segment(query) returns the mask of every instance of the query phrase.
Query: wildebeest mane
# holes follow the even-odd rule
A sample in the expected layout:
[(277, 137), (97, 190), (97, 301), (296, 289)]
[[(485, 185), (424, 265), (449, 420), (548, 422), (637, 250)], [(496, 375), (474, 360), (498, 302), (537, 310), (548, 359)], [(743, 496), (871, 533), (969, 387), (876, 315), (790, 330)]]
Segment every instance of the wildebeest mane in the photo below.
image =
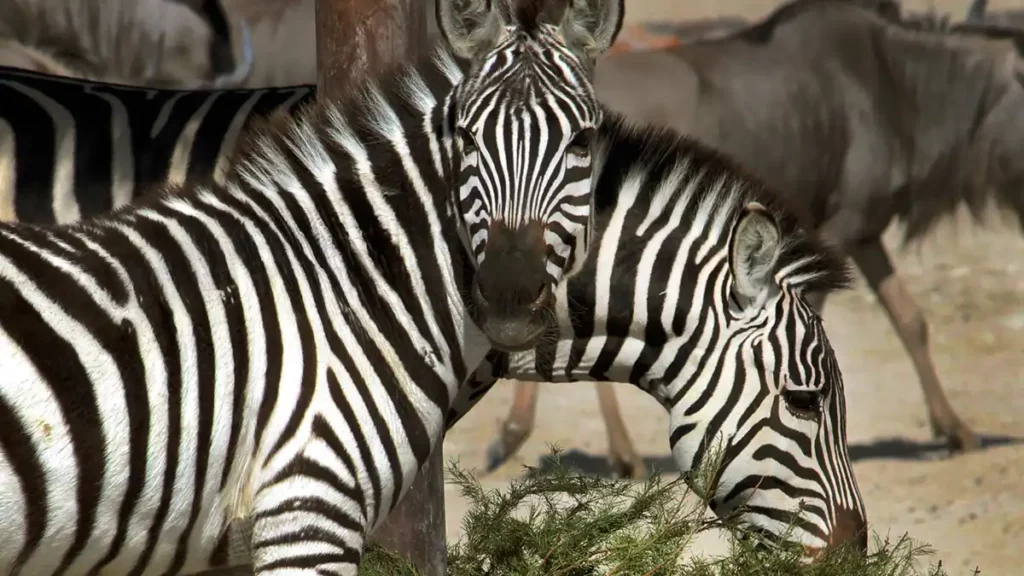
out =
[(764, 44), (771, 40), (777, 28), (787, 23), (809, 11), (817, 9), (823, 5), (838, 5), (853, 6), (872, 13), (889, 20), (897, 21), (901, 18), (899, 6), (894, 0), (793, 0), (780, 5), (762, 20), (750, 26), (736, 31), (732, 36), (757, 44)]

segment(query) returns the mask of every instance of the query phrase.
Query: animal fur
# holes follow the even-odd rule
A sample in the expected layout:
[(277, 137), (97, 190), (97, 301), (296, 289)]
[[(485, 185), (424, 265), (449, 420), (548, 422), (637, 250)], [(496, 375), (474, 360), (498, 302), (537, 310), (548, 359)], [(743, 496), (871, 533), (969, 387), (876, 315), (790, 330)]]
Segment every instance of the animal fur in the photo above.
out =
[(0, 64), (17, 66), (22, 63), (34, 70), (52, 73), (58, 68), (73, 76), (101, 80), (169, 87), (186, 86), (215, 75), (210, 58), (211, 31), (198, 15), (184, 5), (172, 0), (4, 0), (4, 7), (0, 14), (0, 38), (5, 41), (0, 50)]

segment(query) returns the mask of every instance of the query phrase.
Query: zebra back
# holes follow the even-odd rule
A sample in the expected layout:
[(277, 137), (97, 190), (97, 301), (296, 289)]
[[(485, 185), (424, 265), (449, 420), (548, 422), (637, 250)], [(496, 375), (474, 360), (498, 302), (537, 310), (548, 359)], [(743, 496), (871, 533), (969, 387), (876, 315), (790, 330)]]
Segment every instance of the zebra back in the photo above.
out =
[(108, 212), (157, 187), (223, 181), (226, 168), (240, 138), (255, 118), (266, 118), (276, 112), (293, 113), (315, 97), (314, 86), (245, 90), (182, 90), (150, 89), (70, 79), (0, 67), (0, 186), (0, 219), (40, 223), (65, 223)]

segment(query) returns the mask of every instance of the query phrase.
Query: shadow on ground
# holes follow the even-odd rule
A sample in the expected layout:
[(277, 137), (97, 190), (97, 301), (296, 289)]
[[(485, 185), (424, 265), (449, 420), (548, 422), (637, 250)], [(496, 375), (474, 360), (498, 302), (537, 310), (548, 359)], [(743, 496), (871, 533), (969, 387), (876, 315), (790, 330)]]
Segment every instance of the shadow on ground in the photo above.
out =
[[(608, 478), (616, 476), (615, 472), (606, 456), (602, 454), (598, 455), (591, 454), (575, 449), (562, 451), (558, 458), (563, 469), (574, 471), (581, 474), (594, 475)], [(673, 474), (677, 472), (677, 468), (673, 459), (670, 455), (663, 456), (649, 456), (642, 458), (648, 473), (659, 472), (666, 474)], [(550, 455), (544, 455), (534, 467), (538, 472), (543, 473), (549, 472), (554, 469), (555, 458)]]
[[(849, 453), (852, 461), (885, 459), (898, 460), (935, 460), (949, 457), (949, 451), (944, 441), (938, 439), (926, 441), (911, 440), (904, 438), (895, 437), (880, 439), (867, 443), (857, 443), (849, 446)], [(1024, 438), (1001, 435), (990, 435), (980, 434), (981, 450), (1024, 443)]]
[[(920, 441), (894, 437), (849, 445), (850, 458), (853, 462), (882, 459), (923, 461), (944, 459), (950, 454), (943, 440)], [(562, 451), (559, 458), (563, 468), (585, 474), (606, 477), (615, 477), (615, 472), (606, 456), (602, 454), (597, 455), (584, 452), (576, 449)], [(643, 458), (648, 473), (659, 472), (670, 475), (678, 470), (670, 454), (664, 456), (648, 456)], [(1024, 444), (1024, 438), (999, 435), (980, 435), (981, 450), (1011, 445)], [(544, 455), (534, 467), (539, 472), (550, 472), (554, 467), (555, 458), (550, 455)]]

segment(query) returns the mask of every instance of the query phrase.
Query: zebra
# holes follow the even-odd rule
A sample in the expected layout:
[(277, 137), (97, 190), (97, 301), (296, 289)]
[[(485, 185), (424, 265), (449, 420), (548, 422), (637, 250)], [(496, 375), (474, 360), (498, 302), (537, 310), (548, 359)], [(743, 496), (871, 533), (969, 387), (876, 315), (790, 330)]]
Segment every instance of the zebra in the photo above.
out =
[(0, 67), (0, 186), (0, 220), (48, 224), (63, 224), (109, 212), (162, 185), (189, 186), (211, 182), (223, 185), (228, 165), (242, 136), (254, 121), (279, 113), (294, 115), (315, 99), (315, 85), (249, 90), (187, 90), (154, 89), (87, 81)]
[[(105, 215), (59, 227), (7, 222), (0, 227), (0, 367), (6, 375), (1, 392), (0, 513), (7, 523), (0, 537), (0, 571), (7, 573), (180, 573), (225, 564), (228, 521), (254, 517), (253, 548), (256, 574), (356, 573), (365, 536), (397, 502), (443, 433), (444, 415), (460, 384), (490, 348), (520, 349), (548, 325), (553, 287), (546, 302), (518, 306), (538, 288), (480, 276), (484, 268), (529, 249), (573, 267), (586, 257), (587, 242), (559, 236), (557, 242), (574, 243), (567, 254), (546, 232), (590, 237), (591, 139), (603, 116), (588, 81), (595, 59), (612, 44), (622, 21), (622, 0), (575, 1), (558, 22), (541, 21), (537, 2), (517, 3), (512, 11), (488, 2), (439, 1), (436, 14), (447, 45), (428, 61), (368, 85), (342, 103), (318, 102), (292, 119), (279, 119), (254, 134), (230, 163), (225, 183), (167, 190)], [(530, 263), (530, 281), (553, 275), (547, 262)], [(530, 246), (518, 250), (520, 231), (509, 227), (523, 221)], [(534, 219), (542, 220), (544, 234), (538, 239)]]
[(546, 382), (587, 381), (626, 382), (639, 386), (670, 412), (669, 446), (682, 474), (689, 474), (714, 454), (721, 460), (708, 498), (711, 509), (724, 517), (738, 512), (740, 522), (777, 537), (794, 521), (792, 539), (804, 544), (812, 556), (829, 547), (848, 544), (862, 551), (867, 547), (866, 513), (847, 450), (845, 397), (841, 372), (821, 320), (805, 296), (849, 287), (849, 267), (833, 248), (821, 241), (779, 194), (715, 151), (665, 127), (635, 124), (608, 110), (596, 140), (595, 212), (600, 232), (581, 272), (561, 284), (557, 293), (558, 332), (549, 334), (535, 350), (513, 354), (492, 351), (461, 390), (445, 420), (448, 430), (501, 378)]
[[(298, 100), (294, 101), (291, 106), (282, 106), (285, 108), (289, 108), (294, 111), (298, 108), (298, 104), (305, 102), (309, 99), (309, 95), (312, 91), (314, 87), (311, 86), (307, 87), (297, 87), (303, 89), (303, 96)], [(220, 96), (221, 100), (219, 102), (224, 108), (218, 110), (222, 113), (229, 110), (228, 105), (223, 99), (229, 94), (247, 94), (252, 95), (261, 93), (259, 91), (255, 91), (245, 92), (236, 91), (236, 92), (225, 93), (224, 92), (225, 96)], [(531, 374), (527, 373), (516, 375), (525, 378), (531, 378), (536, 379), (537, 377), (536, 373)], [(134, 102), (143, 101), (140, 99), (136, 99), (132, 100), (126, 99), (124, 101), (125, 106), (132, 106)], [(165, 91), (148, 91), (149, 94), (155, 94), (154, 98), (159, 98), (157, 97)], [(93, 85), (93, 91), (101, 90), (106, 89), (101, 85)], [(248, 101), (245, 99), (237, 99), (231, 100), (236, 106), (239, 102), (243, 102)], [(214, 114), (207, 114), (204, 116), (202, 116), (203, 121), (212, 117)], [(680, 465), (685, 469), (690, 469), (686, 467), (691, 465), (691, 464), (685, 462)], [(212, 96), (218, 93), (213, 92), (209, 92), (205, 95)], [(40, 90), (44, 91), (48, 89), (47, 87), (41, 85)], [(628, 381), (628, 372), (622, 379), (625, 381)], [(582, 295), (577, 299), (582, 302), (585, 295)], [(186, 113), (185, 115), (179, 115), (178, 117), (182, 118), (189, 117)], [(208, 129), (201, 127), (205, 125), (201, 124), (199, 130), (206, 130)], [(224, 146), (220, 146), (220, 150), (224, 150), (228, 147)], [(206, 166), (211, 166), (214, 164), (211, 162), (207, 162)], [(454, 409), (453, 414), (457, 414), (460, 412)], [(858, 506), (851, 506), (850, 509), (856, 509)], [(842, 490), (837, 490), (836, 493), (842, 493)], [(201, 177), (197, 177), (196, 181), (201, 180)], [(845, 442), (845, 438), (841, 438), (839, 439)], [(172, 95), (177, 93), (170, 92), (168, 93)], [(221, 126), (227, 123), (226, 122), (219, 124)], [(53, 97), (52, 91), (48, 93)], [(174, 121), (173, 119), (168, 121), (169, 123)], [(831, 509), (837, 509), (834, 505)], [(254, 111), (253, 116), (257, 115)], [(208, 131), (206, 134), (213, 133)], [(74, 82), (69, 83), (74, 85)], [(196, 163), (193, 161), (193, 165)], [(474, 396), (474, 400), (477, 398)], [(848, 489), (847, 492), (851, 492)], [(561, 297), (559, 300), (562, 301)], [(584, 276), (584, 281), (586, 278)], [(212, 128), (209, 130), (213, 130)], [(83, 216), (85, 215), (83, 212)], [(595, 378), (598, 376), (594, 376)]]
[[(806, 294), (846, 289), (850, 282), (849, 265), (789, 208), (783, 196), (742, 170), (726, 157), (665, 127), (634, 123), (624, 116), (607, 111), (595, 137), (594, 201), (598, 235), (581, 271), (559, 286), (556, 310), (558, 321), (535, 351), (512, 353), (491, 350), (460, 389), (444, 419), (448, 431), (502, 378), (544, 382), (598, 381), (630, 383), (647, 392), (670, 413), (670, 444), (675, 462), (685, 476), (715, 457), (718, 467), (706, 497), (712, 510), (775, 539), (785, 536), (802, 543), (810, 557), (844, 544), (862, 552), (867, 548), (867, 514), (847, 452), (845, 396), (841, 372), (820, 318), (806, 300)], [(231, 527), (242, 540), (251, 527), (244, 519)]]

